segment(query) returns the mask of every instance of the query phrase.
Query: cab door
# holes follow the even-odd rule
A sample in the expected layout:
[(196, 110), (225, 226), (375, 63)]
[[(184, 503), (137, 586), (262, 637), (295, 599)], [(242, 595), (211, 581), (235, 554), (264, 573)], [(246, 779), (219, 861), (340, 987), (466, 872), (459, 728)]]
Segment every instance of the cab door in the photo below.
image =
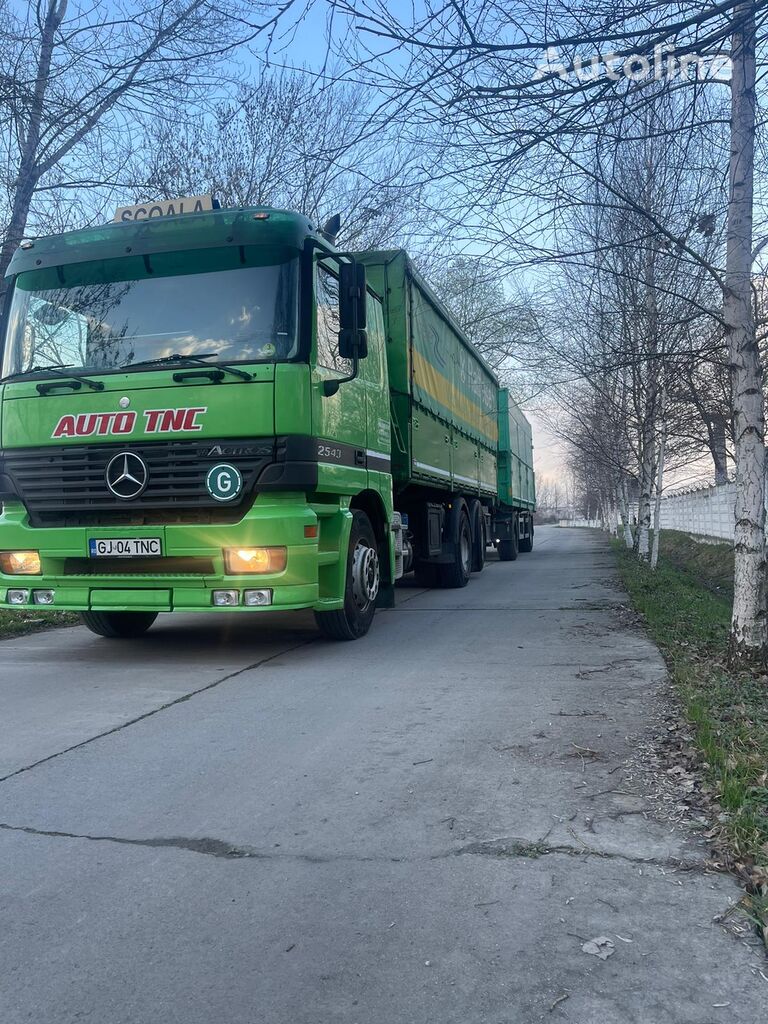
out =
[(367, 403), (367, 449), (369, 476), (369, 485), (384, 493), (391, 488), (390, 481), (371, 478), (374, 473), (391, 474), (391, 423), (390, 396), (385, 348), (386, 344), (382, 305), (379, 299), (369, 292), (367, 296), (367, 323), (368, 357), (360, 362), (360, 374), (365, 384)]
[(312, 421), (318, 461), (318, 488), (322, 490), (352, 493), (365, 489), (367, 482), (367, 383), (362, 375), (339, 386), (334, 395), (324, 394), (324, 382), (348, 376), (352, 371), (352, 361), (340, 358), (338, 340), (340, 326), (338, 262), (333, 256), (317, 252), (314, 257), (313, 274), (313, 304), (312, 385)]

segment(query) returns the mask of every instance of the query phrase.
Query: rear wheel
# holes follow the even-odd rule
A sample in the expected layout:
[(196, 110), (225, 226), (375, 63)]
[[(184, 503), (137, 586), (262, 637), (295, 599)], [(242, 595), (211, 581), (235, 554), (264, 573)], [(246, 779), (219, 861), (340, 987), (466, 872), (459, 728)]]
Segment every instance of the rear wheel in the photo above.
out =
[(510, 524), (511, 530), (511, 537), (499, 541), (497, 546), (499, 561), (513, 561), (517, 559), (519, 548), (517, 524), (513, 522)]
[(522, 553), (529, 553), (533, 550), (534, 532), (534, 525), (532, 519), (529, 519), (528, 524), (528, 536), (519, 540), (519, 551)]
[(469, 513), (472, 532), (472, 549), (471, 572), (481, 572), (485, 563), (486, 545), (485, 518), (481, 502), (476, 500), (471, 503)]
[(378, 548), (374, 532), (366, 513), (354, 509), (348, 549), (346, 582), (343, 609), (315, 612), (315, 618), (319, 629), (329, 639), (344, 641), (358, 639), (367, 633), (373, 620), (380, 583), (380, 566)]
[(152, 625), (157, 617), (157, 612), (98, 612), (90, 611), (81, 613), (82, 621), (93, 633), (106, 638), (135, 638), (144, 634)]
[(459, 520), (456, 541), (455, 539), (453, 560), (449, 565), (440, 565), (440, 582), (442, 587), (449, 588), (461, 588), (467, 585), (470, 577), (472, 562), (472, 537), (469, 518), (466, 511), (461, 511)]

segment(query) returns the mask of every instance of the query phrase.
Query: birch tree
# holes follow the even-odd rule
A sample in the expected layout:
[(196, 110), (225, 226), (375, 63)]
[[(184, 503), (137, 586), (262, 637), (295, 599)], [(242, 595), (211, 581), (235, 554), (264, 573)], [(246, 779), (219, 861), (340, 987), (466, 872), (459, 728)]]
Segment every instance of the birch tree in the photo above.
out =
[(736, 476), (735, 578), (731, 640), (732, 652), (736, 657), (764, 651), (767, 643), (765, 592), (765, 492), (766, 476), (763, 371), (756, 337), (751, 285), (753, 258), (753, 190), (755, 135), (755, 45), (756, 27), (754, 2), (738, 3), (733, 12), (731, 131), (727, 244), (724, 289), (724, 312), (731, 365)]
[[(731, 637), (732, 656), (736, 662), (766, 657), (764, 501), (765, 475), (762, 373), (749, 294), (755, 251), (752, 228), (755, 109), (755, 44), (765, 25), (766, 4), (760, 0), (656, 4), (651, 17), (645, 4), (631, 3), (610, 7), (587, 0), (523, 0), (511, 10), (477, 0), (457, 0), (448, 7), (427, 4), (404, 23), (383, 3), (335, 3), (348, 13), (364, 38), (365, 51), (355, 66), (356, 74), (366, 71), (387, 89), (401, 118), (409, 118), (423, 135), (434, 132), (443, 178), (459, 188), (456, 204), (474, 209), (466, 229), (496, 232), (499, 245), (507, 244), (535, 196), (540, 211), (583, 202), (586, 181), (599, 182), (616, 200), (631, 205), (631, 199), (592, 159), (598, 139), (622, 139), (637, 130), (638, 120), (660, 80), (681, 100), (675, 122), (655, 136), (657, 146), (688, 140), (697, 130), (716, 129), (721, 121), (717, 99), (726, 88), (730, 97), (730, 167), (725, 260), (704, 257), (688, 229), (664, 223), (653, 210), (640, 210), (652, 230), (709, 273), (720, 289), (731, 364), (736, 488), (736, 580)], [(729, 84), (706, 69), (723, 66), (724, 50), (729, 48), (733, 71)], [(538, 236), (527, 241), (531, 259), (542, 258), (541, 221)], [(393, 45), (399, 49), (397, 61), (380, 74), (377, 68)], [(499, 221), (514, 225), (498, 230)]]

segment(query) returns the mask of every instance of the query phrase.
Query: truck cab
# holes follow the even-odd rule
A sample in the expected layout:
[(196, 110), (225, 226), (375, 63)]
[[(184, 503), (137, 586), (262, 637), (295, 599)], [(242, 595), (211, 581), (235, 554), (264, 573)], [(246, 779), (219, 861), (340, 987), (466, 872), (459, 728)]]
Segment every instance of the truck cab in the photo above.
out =
[(10, 288), (4, 313), (0, 413), (0, 606), (23, 609), (38, 605), (80, 611), (89, 628), (104, 636), (136, 636), (149, 627), (160, 611), (255, 613), (309, 607), (327, 636), (352, 640), (368, 631), (376, 605), (392, 603), (398, 523), (392, 504), (389, 395), (382, 304), (355, 258), (338, 252), (312, 223), (300, 214), (266, 208), (212, 209), (180, 214), (159, 205), (100, 227), (22, 242), (9, 268)]

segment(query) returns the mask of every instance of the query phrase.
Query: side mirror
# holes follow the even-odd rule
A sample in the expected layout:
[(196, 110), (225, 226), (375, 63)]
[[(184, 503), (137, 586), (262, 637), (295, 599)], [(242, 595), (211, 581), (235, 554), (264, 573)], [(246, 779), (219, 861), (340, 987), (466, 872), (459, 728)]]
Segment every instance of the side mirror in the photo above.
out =
[(366, 272), (365, 266), (356, 262), (339, 264), (339, 307), (340, 313), (339, 354), (342, 358), (355, 360), (366, 357), (368, 353), (366, 329), (367, 323), (367, 305)]

